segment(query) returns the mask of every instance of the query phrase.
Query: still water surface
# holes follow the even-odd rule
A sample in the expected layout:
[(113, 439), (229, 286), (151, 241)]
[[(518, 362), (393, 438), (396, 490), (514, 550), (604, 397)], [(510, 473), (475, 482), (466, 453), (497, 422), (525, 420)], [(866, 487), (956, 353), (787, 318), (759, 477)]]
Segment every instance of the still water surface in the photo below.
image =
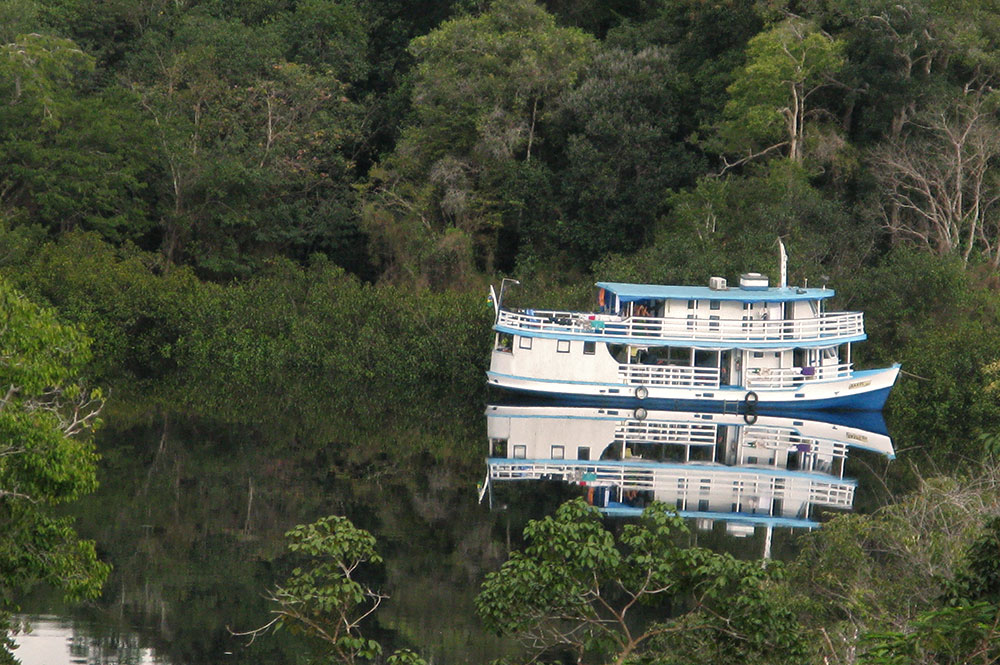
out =
[(139, 646), (139, 634), (131, 633), (112, 640), (100, 637), (100, 628), (94, 625), (82, 624), (60, 616), (42, 615), (21, 617), (30, 623), (30, 631), (15, 635), (16, 655), (23, 665), (161, 665), (166, 662), (157, 657), (153, 649)]
[[(570, 444), (593, 438), (595, 463), (602, 456), (611, 470), (663, 462), (673, 469), (686, 460), (728, 466), (733, 473), (748, 458), (763, 466), (763, 428), (713, 424), (681, 422), (678, 415), (644, 414), (641, 437), (666, 436), (652, 448), (649, 440), (626, 442), (621, 433), (638, 431), (632, 419), (577, 412), (538, 415), (531, 411), (490, 418), (489, 435), (484, 420), (449, 430), (413, 431), (359, 443), (333, 442), (319, 449), (269, 445), (246, 434), (189, 424), (102, 432), (101, 490), (75, 508), (80, 533), (97, 541), (100, 557), (115, 566), (99, 602), (67, 609), (48, 596), (27, 600), (24, 611), (33, 612), (34, 633), (18, 638), (18, 656), (24, 665), (99, 664), (103, 665), (300, 664), (308, 655), (302, 642), (284, 631), (249, 641), (232, 633), (259, 627), (270, 619), (264, 592), (283, 581), (294, 564), (285, 552), (283, 533), (291, 527), (330, 514), (344, 515), (376, 536), (385, 565), (365, 572), (370, 583), (390, 595), (365, 631), (389, 651), (411, 647), (435, 665), (488, 662), (512, 651), (513, 646), (481, 631), (472, 602), (484, 575), (501, 564), (527, 521), (550, 513), (563, 500), (587, 491), (578, 484), (581, 460), (538, 460), (555, 450), (563, 457)], [(776, 529), (772, 543), (765, 543), (764, 529), (752, 528), (738, 539), (717, 519), (715, 525), (692, 530), (691, 543), (726, 549), (742, 557), (759, 557), (767, 547), (776, 558), (794, 552), (794, 532)], [(495, 509), (479, 504), (476, 485), (484, 480), (486, 452), (491, 451), (491, 469), (499, 463), (517, 478), (546, 477), (548, 481), (496, 483), (487, 496)], [(810, 472), (825, 473), (826, 460), (794, 454), (772, 460), (794, 459), (798, 468), (809, 460)], [(779, 438), (789, 450), (805, 451), (803, 439), (782, 430)], [(846, 456), (829, 467), (834, 481), (852, 469)], [(523, 450), (535, 446), (531, 457), (546, 466), (541, 472), (517, 458)], [(865, 464), (882, 461), (877, 453), (857, 453), (869, 456)], [(693, 510), (699, 505), (693, 496), (682, 505)], [(758, 491), (753, 510), (765, 505)], [(688, 447), (678, 460), (678, 442)], [(705, 503), (718, 518), (717, 505)], [(428, 450), (449, 450), (446, 456)]]

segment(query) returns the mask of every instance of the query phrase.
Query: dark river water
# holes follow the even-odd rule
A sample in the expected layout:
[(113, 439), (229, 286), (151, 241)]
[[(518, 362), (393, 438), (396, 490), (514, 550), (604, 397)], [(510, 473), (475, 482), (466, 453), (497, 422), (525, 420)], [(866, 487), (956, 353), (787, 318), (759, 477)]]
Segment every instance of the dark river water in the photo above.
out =
[[(478, 486), (484, 482), (487, 453), (498, 443), (481, 416), (477, 422), (424, 429), (417, 425), (389, 436), (358, 442), (333, 442), (318, 449), (275, 448), (249, 434), (190, 423), (102, 431), (99, 442), (102, 458), (100, 491), (73, 507), (80, 534), (97, 541), (100, 557), (114, 566), (100, 600), (70, 608), (43, 591), (22, 603), (34, 631), (15, 639), (23, 646), (15, 653), (25, 665), (103, 664), (296, 664), (306, 662), (309, 645), (284, 631), (254, 639), (233, 635), (264, 625), (270, 618), (265, 592), (285, 580), (292, 566), (282, 536), (290, 527), (332, 514), (343, 515), (375, 535), (385, 564), (364, 572), (370, 583), (390, 595), (364, 632), (382, 642), (386, 653), (403, 646), (415, 650), (435, 665), (485, 663), (515, 651), (515, 646), (481, 630), (472, 603), (484, 574), (501, 566), (527, 520), (546, 515), (565, 499), (586, 493), (579, 483), (562, 477), (527, 483), (495, 483), (480, 504)], [(737, 539), (720, 528), (692, 529), (692, 542), (727, 549), (743, 557), (760, 557), (766, 545), (761, 527)], [(776, 528), (770, 548), (772, 556), (783, 558), (793, 553), (795, 532)], [(868, 451), (846, 466), (848, 475), (860, 475), (884, 459)], [(517, 427), (510, 428), (510, 452), (492, 453), (513, 455)], [(647, 431), (656, 417), (643, 414)]]

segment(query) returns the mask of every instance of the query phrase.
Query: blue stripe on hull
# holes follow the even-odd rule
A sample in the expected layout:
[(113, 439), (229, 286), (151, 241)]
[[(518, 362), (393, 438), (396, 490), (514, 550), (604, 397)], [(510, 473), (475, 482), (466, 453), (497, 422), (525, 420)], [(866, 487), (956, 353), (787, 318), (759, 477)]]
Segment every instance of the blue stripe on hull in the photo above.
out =
[[(672, 410), (709, 410), (741, 413), (745, 411), (745, 405), (742, 398), (730, 401), (694, 399), (649, 398), (642, 400), (633, 397), (584, 395), (495, 386), (504, 391), (547, 398), (557, 401), (596, 406), (616, 405), (632, 407), (644, 406), (649, 409)], [(806, 399), (787, 401), (768, 401), (759, 393), (762, 397), (753, 411), (761, 415), (779, 415), (792, 411), (882, 411), (891, 387), (876, 390), (849, 395), (818, 399)]]

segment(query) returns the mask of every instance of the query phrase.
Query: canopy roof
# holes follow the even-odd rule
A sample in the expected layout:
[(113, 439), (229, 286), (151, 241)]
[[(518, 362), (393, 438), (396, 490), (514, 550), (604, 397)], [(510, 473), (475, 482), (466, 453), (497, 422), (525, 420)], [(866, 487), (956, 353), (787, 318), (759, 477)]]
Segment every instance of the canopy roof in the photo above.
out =
[(617, 295), (620, 301), (625, 302), (644, 300), (678, 299), (685, 300), (718, 300), (748, 302), (780, 302), (827, 299), (835, 296), (835, 291), (831, 289), (788, 287), (783, 288), (773, 287), (756, 290), (733, 287), (716, 291), (706, 286), (675, 286), (605, 282), (597, 282), (595, 285)]

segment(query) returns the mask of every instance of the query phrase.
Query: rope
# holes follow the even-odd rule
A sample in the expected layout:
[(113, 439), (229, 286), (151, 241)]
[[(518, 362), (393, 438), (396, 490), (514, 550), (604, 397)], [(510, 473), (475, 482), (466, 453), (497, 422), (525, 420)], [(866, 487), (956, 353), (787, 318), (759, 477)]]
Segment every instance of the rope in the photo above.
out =
[(930, 381), (931, 379), (914, 374), (901, 369), (899, 373), (924, 381)]

